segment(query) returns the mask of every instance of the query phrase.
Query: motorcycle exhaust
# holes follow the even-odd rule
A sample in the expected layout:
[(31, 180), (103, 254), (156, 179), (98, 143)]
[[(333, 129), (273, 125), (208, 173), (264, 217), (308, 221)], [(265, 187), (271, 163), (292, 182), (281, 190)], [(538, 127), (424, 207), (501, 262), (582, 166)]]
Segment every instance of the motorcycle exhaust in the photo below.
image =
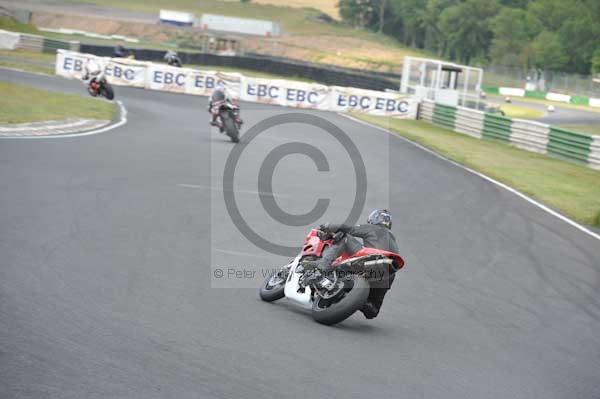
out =
[(393, 262), (393, 260), (389, 258), (386, 258), (382, 259), (374, 260), (370, 261), (366, 261), (364, 264), (364, 266), (373, 266), (387, 264), (392, 264)]

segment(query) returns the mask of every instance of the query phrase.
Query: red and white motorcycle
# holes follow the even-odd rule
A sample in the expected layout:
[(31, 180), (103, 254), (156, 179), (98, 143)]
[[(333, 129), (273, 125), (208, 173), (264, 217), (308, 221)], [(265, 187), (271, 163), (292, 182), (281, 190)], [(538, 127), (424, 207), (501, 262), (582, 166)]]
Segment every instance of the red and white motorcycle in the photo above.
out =
[(332, 263), (333, 271), (324, 275), (318, 270), (313, 268), (307, 269), (303, 264), (304, 259), (313, 261), (321, 257), (324, 249), (328, 246), (333, 244), (333, 237), (313, 228), (305, 239), (304, 244), (298, 256), (289, 264), (283, 267), (276, 273), (267, 277), (259, 291), (260, 298), (265, 301), (270, 302), (286, 297), (293, 302), (305, 308), (311, 309), (312, 316), (316, 322), (328, 325), (336, 324), (348, 318), (355, 312), (363, 307), (367, 300), (370, 289), (369, 281), (381, 280), (385, 273), (395, 272), (404, 266), (404, 261), (399, 254), (372, 248), (363, 248), (353, 254), (343, 254)]

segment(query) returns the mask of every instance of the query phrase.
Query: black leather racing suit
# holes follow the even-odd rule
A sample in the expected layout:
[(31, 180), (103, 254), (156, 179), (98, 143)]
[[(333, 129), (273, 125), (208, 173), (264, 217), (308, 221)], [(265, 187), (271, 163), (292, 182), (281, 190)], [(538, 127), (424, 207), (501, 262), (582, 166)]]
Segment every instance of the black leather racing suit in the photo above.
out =
[[(319, 267), (322, 270), (328, 270), (334, 260), (344, 252), (351, 254), (356, 252), (364, 247), (374, 248), (396, 253), (400, 252), (395, 237), (389, 229), (383, 226), (370, 224), (355, 225), (355, 226), (327, 224), (328, 225), (321, 226), (321, 230), (333, 233), (340, 231), (346, 233), (345, 237), (338, 242), (326, 248), (323, 252)], [(376, 309), (378, 313), (384, 298), (390, 288), (395, 276), (394, 272), (390, 271), (381, 281), (371, 282), (371, 288), (368, 300)], [(362, 245), (356, 237), (361, 238), (363, 241)]]
[(216, 125), (216, 120), (219, 115), (218, 113), (212, 113), (212, 109), (214, 102), (223, 101), (227, 100), (226, 99), (226, 95), (223, 91), (219, 89), (215, 89), (212, 94), (210, 98), (208, 108), (208, 112), (211, 113), (211, 124)]

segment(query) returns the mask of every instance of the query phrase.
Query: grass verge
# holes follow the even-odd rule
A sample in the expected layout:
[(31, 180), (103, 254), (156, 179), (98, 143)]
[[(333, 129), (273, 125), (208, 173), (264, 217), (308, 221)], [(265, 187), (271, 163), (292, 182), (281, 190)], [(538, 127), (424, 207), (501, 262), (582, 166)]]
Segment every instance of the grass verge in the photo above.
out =
[(35, 26), (31, 24), (26, 24), (19, 22), (13, 18), (6, 16), (0, 16), (0, 29), (10, 31), (31, 34), (39, 34), (39, 32)]
[(476, 139), (435, 126), (423, 121), (409, 121), (383, 117), (355, 114), (357, 118), (389, 130), (425, 146), (446, 157), (506, 184), (556, 209), (583, 224), (600, 226), (600, 172), (578, 165), (559, 160), (543, 155), (522, 150), (506, 144)]
[(61, 120), (71, 118), (80, 118), (106, 120), (111, 120), (116, 110), (114, 103), (91, 98), (87, 98), (77, 95), (71, 95), (47, 91), (27, 86), (14, 84), (0, 81), (0, 124), (24, 123), (51, 120)]
[(0, 66), (28, 71), (32, 72), (50, 74), (54, 74), (54, 67), (56, 55), (52, 54), (19, 50), (0, 50)]
[(535, 119), (543, 117), (545, 114), (543, 110), (537, 109), (511, 104), (500, 104), (500, 109), (505, 112), (505, 115), (512, 118), (529, 119)]

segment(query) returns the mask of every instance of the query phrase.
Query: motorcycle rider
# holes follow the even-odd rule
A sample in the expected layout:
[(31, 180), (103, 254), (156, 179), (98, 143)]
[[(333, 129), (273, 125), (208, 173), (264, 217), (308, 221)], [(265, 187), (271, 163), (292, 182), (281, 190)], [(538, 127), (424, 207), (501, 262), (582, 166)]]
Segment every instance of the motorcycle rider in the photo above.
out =
[[(392, 219), (390, 212), (382, 208), (382, 210), (373, 210), (369, 215), (366, 224), (351, 226), (340, 224), (332, 224), (328, 223), (321, 225), (319, 229), (325, 233), (333, 234), (334, 244), (329, 246), (324, 250), (321, 258), (316, 261), (305, 261), (305, 267), (316, 267), (324, 274), (332, 270), (332, 262), (344, 252), (351, 254), (357, 252), (363, 247), (374, 248), (396, 253), (400, 252), (395, 238), (391, 231)], [(383, 276), (382, 281), (370, 282), (371, 288), (366, 304), (361, 310), (367, 319), (375, 318), (378, 314), (386, 294), (390, 288), (395, 276), (394, 271), (391, 270)], [(363, 239), (362, 245), (356, 237)], [(334, 235), (339, 232), (346, 233)]]
[(219, 115), (218, 112), (212, 113), (212, 109), (214, 102), (224, 101), (228, 100), (228, 95), (227, 97), (226, 89), (222, 82), (219, 81), (215, 87), (211, 95), (209, 102), (208, 108), (208, 112), (211, 113), (211, 118), (210, 125), (214, 126), (218, 126), (217, 119)]
[(88, 58), (84, 64), (82, 80), (87, 86), (94, 80), (99, 80), (103, 78), (104, 74), (105, 68), (100, 59), (96, 58)]
[(164, 56), (164, 60), (166, 61), (168, 65), (177, 67), (181, 67), (181, 61), (176, 51), (172, 50), (168, 50), (165, 54)]

